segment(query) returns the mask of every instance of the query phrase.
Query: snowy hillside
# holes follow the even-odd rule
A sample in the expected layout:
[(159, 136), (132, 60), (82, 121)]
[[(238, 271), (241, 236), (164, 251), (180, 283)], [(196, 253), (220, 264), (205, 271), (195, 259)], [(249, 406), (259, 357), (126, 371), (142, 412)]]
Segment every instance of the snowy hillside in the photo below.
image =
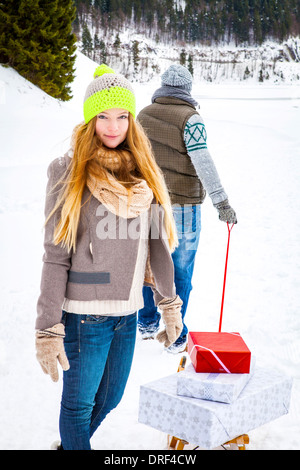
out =
[[(197, 79), (192, 93), (199, 102), (208, 133), (208, 145), (231, 203), (237, 212), (238, 223), (232, 231), (223, 322), (223, 331), (239, 331), (255, 356), (257, 365), (275, 369), (294, 378), (291, 406), (289, 414), (250, 432), (249, 449), (300, 449), (300, 319), (299, 315), (300, 265), (300, 191), (299, 187), (300, 169), (300, 85), (275, 85), (233, 80), (221, 85)], [(91, 81), (95, 64), (78, 52), (76, 80), (73, 85), (74, 97), (69, 103), (59, 103), (26, 81), (11, 69), (0, 67), (1, 114), (0, 131), (0, 206), (1, 306), (2, 322), (0, 332), (0, 448), (4, 450), (49, 449), (52, 442), (58, 438), (58, 420), (62, 380), (55, 384), (42, 371), (35, 358), (34, 328), (40, 280), (43, 236), (43, 212), (47, 165), (67, 149), (73, 126), (82, 120), (82, 100), (86, 86)], [(119, 407), (111, 413), (93, 438), (93, 449), (166, 449), (166, 435), (137, 422), (139, 385), (176, 372), (180, 357), (167, 354), (157, 341), (142, 342), (138, 336), (133, 367), (124, 398)], [(202, 230), (187, 321), (190, 330), (217, 331), (227, 235), (226, 225), (220, 222), (208, 197), (202, 208)], [(149, 82), (135, 84), (138, 109), (150, 103), (152, 93), (160, 83), (156, 74)], [(169, 60), (161, 64), (162, 72), (167, 64)]]
[[(300, 83), (300, 37), (290, 38), (281, 44), (270, 40), (257, 47), (248, 45), (238, 46), (232, 43), (228, 44), (211, 46), (177, 43), (166, 43), (152, 39), (144, 32), (137, 33), (128, 27), (119, 33), (111, 32), (103, 37), (95, 25), (89, 24), (92, 37), (97, 31), (105, 45), (105, 50), (95, 49), (90, 56), (101, 62), (104, 55), (109, 65), (130, 78), (142, 82), (147, 82), (156, 77), (173, 62), (179, 63), (181, 54), (186, 58), (185, 66), (189, 65), (188, 59), (191, 57), (194, 79), (203, 81), (216, 83), (241, 82), (251, 83), (263, 82), (271, 84), (283, 84)], [(114, 46), (118, 34), (120, 43), (118, 49)], [(136, 46), (136, 53), (133, 52)]]

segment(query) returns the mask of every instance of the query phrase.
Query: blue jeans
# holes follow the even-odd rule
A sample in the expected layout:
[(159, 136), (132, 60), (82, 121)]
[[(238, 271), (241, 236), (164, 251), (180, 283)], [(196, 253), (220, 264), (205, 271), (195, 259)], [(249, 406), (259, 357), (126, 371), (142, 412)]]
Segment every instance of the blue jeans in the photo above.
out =
[(63, 373), (63, 388), (60, 415), (60, 432), (63, 450), (90, 450), (90, 438), (110, 411), (117, 406), (123, 395), (131, 367), (135, 345), (136, 333), (136, 313), (126, 316), (104, 316), (82, 315), (66, 313), (63, 320), (65, 324), (66, 335), (64, 344), (71, 368)]
[[(181, 310), (183, 325), (183, 329), (179, 338), (177, 339), (176, 344), (180, 344), (185, 342), (188, 329), (184, 322), (190, 294), (192, 287), (192, 278), (194, 269), (195, 259), (199, 243), (201, 227), (201, 205), (196, 205), (192, 206), (173, 206), (173, 213), (176, 224), (177, 232), (179, 241), (179, 245), (172, 254), (174, 266), (176, 294), (179, 295), (183, 303)], [(157, 331), (161, 317), (154, 303), (152, 291), (150, 287), (143, 287), (144, 304), (144, 308), (138, 312), (138, 327), (141, 333), (148, 331), (149, 333)]]

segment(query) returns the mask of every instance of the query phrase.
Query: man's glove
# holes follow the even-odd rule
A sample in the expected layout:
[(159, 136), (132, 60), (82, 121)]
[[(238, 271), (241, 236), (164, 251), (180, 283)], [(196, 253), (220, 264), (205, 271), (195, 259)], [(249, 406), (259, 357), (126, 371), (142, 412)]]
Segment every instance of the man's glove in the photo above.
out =
[(159, 332), (156, 338), (158, 341), (163, 343), (166, 348), (175, 342), (180, 335), (183, 328), (182, 318), (181, 311), (182, 301), (178, 295), (173, 299), (164, 299), (158, 303), (158, 307), (162, 312), (162, 318), (165, 325), (165, 329), (163, 331)]
[(218, 211), (219, 213), (219, 219), (224, 222), (227, 222), (231, 224), (235, 224), (237, 223), (237, 219), (235, 211), (233, 210), (228, 201), (229, 200), (225, 200), (221, 202), (214, 205)]
[(70, 367), (65, 351), (64, 346), (65, 329), (63, 323), (58, 323), (51, 328), (43, 330), (38, 330), (36, 333), (36, 356), (45, 374), (49, 374), (54, 382), (57, 382), (59, 377), (57, 366), (57, 361), (59, 362), (63, 370), (68, 370)]

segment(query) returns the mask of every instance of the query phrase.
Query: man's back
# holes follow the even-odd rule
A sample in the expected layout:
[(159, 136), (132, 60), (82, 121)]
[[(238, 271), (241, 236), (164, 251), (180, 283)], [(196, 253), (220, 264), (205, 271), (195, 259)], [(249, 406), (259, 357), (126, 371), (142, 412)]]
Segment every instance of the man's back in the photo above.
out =
[(155, 102), (143, 109), (139, 114), (137, 118), (145, 130), (151, 143), (154, 155), (159, 166), (163, 172), (170, 195), (173, 204), (201, 204), (205, 197), (205, 191), (198, 177), (190, 158), (187, 153), (186, 147), (184, 142), (183, 135), (186, 124), (190, 117), (198, 113), (193, 105), (181, 99), (170, 97), (160, 97), (155, 99)]

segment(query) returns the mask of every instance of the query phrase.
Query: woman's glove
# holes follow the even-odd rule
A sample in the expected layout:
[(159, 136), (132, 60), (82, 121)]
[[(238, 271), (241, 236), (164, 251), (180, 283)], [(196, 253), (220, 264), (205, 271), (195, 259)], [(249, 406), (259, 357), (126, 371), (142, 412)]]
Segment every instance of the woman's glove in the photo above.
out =
[(70, 367), (69, 362), (65, 353), (64, 344), (63, 340), (65, 336), (65, 331), (63, 323), (58, 323), (51, 328), (43, 330), (38, 330), (36, 333), (36, 356), (45, 374), (49, 374), (54, 382), (57, 382), (59, 377), (57, 366), (57, 361), (60, 363), (63, 370), (68, 370)]
[(156, 338), (159, 342), (162, 342), (166, 348), (175, 342), (180, 335), (183, 328), (182, 318), (181, 314), (181, 310), (182, 302), (178, 295), (173, 299), (164, 299), (158, 303), (158, 307), (162, 312), (162, 318), (165, 325), (165, 329), (163, 331), (159, 332)]
[(235, 224), (237, 223), (237, 219), (235, 211), (233, 210), (228, 201), (229, 200), (225, 200), (221, 202), (214, 205), (218, 211), (219, 213), (219, 219), (222, 221), (227, 222), (231, 224)]

